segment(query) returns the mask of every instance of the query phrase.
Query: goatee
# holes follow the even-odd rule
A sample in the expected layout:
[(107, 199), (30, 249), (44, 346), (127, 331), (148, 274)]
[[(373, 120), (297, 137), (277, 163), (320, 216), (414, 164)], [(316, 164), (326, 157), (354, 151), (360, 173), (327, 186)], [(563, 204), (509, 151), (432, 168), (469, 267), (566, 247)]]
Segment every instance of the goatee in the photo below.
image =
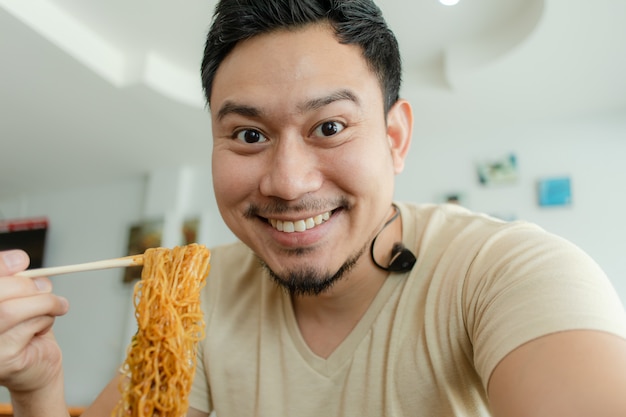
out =
[(362, 248), (358, 253), (347, 259), (334, 274), (317, 270), (311, 267), (303, 267), (299, 269), (288, 271), (284, 274), (278, 274), (269, 267), (264, 261), (260, 259), (261, 264), (275, 283), (276, 283), (292, 296), (313, 296), (318, 295), (327, 291), (337, 282), (345, 276), (355, 265), (364, 252)]

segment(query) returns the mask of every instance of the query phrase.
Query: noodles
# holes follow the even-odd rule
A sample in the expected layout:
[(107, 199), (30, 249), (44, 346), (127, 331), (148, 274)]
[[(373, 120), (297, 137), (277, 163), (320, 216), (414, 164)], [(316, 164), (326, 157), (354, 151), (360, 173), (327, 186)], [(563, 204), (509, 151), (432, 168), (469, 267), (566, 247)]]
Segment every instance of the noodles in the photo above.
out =
[(199, 297), (210, 268), (209, 262), (210, 251), (197, 243), (172, 249), (156, 248), (145, 251), (142, 278), (135, 286), (134, 293), (135, 316), (137, 320), (138, 330), (127, 350), (127, 356), (121, 370), (129, 378), (124, 378), (119, 386), (122, 397), (112, 415), (118, 417), (182, 417), (187, 413), (188, 397), (195, 372), (197, 343), (204, 337), (204, 324)]

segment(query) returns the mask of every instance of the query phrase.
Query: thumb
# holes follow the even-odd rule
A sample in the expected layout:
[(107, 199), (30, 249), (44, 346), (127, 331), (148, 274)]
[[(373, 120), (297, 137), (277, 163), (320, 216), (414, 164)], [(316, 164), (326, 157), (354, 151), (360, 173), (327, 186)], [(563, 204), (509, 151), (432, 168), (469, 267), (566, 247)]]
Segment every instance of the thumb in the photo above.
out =
[(7, 276), (21, 271), (27, 268), (30, 262), (29, 257), (25, 251), (17, 249), (13, 250), (9, 250), (0, 252), (0, 276)]

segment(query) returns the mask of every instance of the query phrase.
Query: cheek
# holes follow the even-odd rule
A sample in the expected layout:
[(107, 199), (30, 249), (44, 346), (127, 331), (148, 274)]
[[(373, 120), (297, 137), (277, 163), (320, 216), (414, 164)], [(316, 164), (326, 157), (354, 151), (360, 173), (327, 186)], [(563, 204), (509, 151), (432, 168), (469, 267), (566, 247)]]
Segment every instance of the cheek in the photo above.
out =
[(356, 194), (361, 194), (374, 193), (382, 197), (387, 194), (385, 192), (393, 188), (394, 174), (394, 165), (389, 148), (382, 146), (377, 147), (373, 146), (365, 146), (358, 149), (351, 149), (343, 153), (341, 160), (336, 162), (336, 168), (340, 171), (335, 171), (335, 177), (345, 179)]
[(215, 196), (219, 207), (221, 211), (231, 209), (238, 203), (256, 189), (256, 181), (251, 173), (251, 167), (239, 158), (233, 158), (226, 154), (215, 154), (212, 163), (212, 177)]
[(255, 188), (251, 182), (245, 165), (239, 161), (235, 162), (231, 157), (219, 155), (221, 156), (214, 156), (212, 164), (212, 177), (214, 194), (218, 209), (223, 220), (232, 232), (241, 239), (243, 236), (243, 229), (242, 214), (246, 208), (247, 198)]

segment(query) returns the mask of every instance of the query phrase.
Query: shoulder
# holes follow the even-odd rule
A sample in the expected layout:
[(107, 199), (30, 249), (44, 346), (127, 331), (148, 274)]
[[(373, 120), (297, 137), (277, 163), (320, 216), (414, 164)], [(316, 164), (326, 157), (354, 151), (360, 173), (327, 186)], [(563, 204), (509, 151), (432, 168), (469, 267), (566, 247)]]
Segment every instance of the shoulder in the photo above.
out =
[(247, 293), (258, 293), (262, 281), (263, 269), (258, 259), (251, 249), (241, 242), (236, 242), (211, 248), (211, 255), (210, 270), (202, 296), (202, 300), (205, 310), (205, 314), (211, 315), (217, 303), (225, 304), (242, 297)]
[(403, 221), (407, 219), (408, 233), (413, 233), (418, 252), (419, 280), (443, 291), (430, 291), (429, 294), (441, 294), (435, 301), (439, 305), (456, 299), (458, 311), (461, 322), (473, 348), (475, 364), (484, 382), (500, 359), (517, 347), (531, 340), (557, 332), (583, 329), (609, 332), (624, 337), (626, 333), (626, 322), (623, 307), (609, 279), (599, 265), (577, 245), (530, 222), (524, 221), (504, 221), (459, 207), (448, 205), (403, 205)]
[(410, 227), (415, 227), (419, 229), (436, 229), (440, 231), (455, 230), (461, 228), (466, 228), (471, 227), (476, 231), (484, 233), (488, 233), (491, 231), (509, 227), (513, 224), (521, 223), (538, 228), (537, 226), (526, 222), (516, 222), (506, 221), (490, 215), (481, 212), (473, 211), (457, 204), (424, 204), (402, 203), (394, 203), (400, 208), (403, 218), (403, 222), (406, 221)]
[(218, 246), (211, 249), (211, 268), (207, 282), (220, 287), (229, 286), (237, 286), (239, 282), (252, 279), (262, 273), (263, 269), (259, 260), (249, 247), (241, 242), (236, 242), (230, 244)]
[(452, 254), (456, 259), (460, 254), (472, 258), (482, 252), (511, 245), (534, 246), (538, 241), (549, 242), (556, 245), (568, 244), (562, 239), (549, 233), (537, 225), (526, 221), (507, 221), (479, 212), (475, 212), (461, 206), (453, 204), (418, 204), (396, 203), (402, 212), (404, 243), (431, 254), (435, 252)]
[(258, 266), (258, 262), (254, 254), (251, 249), (238, 240), (237, 242), (222, 245), (211, 248), (211, 270), (210, 277), (214, 277), (226, 273), (232, 274), (237, 272), (245, 270), (251, 266), (256, 267)]

